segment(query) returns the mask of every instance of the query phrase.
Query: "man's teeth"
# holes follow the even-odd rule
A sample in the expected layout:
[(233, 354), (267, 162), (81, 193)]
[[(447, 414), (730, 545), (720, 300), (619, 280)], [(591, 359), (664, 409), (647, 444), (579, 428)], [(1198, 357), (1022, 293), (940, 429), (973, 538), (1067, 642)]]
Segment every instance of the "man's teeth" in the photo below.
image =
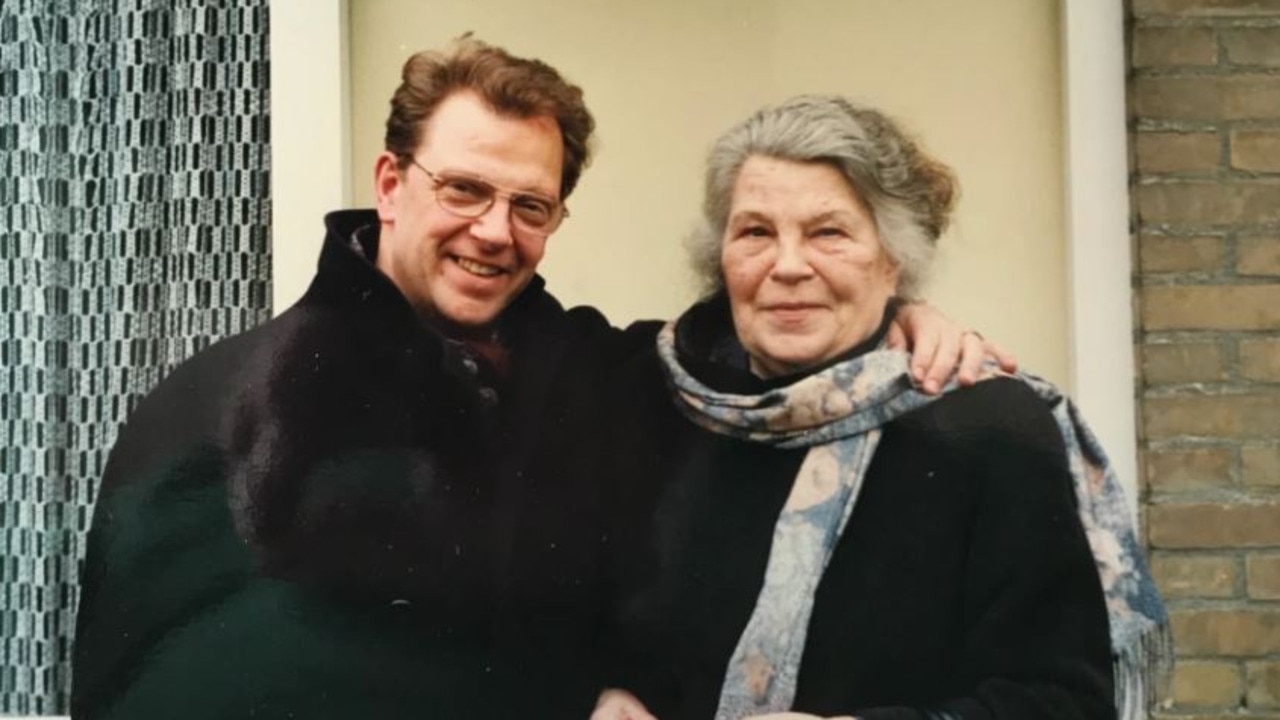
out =
[(501, 273), (501, 269), (496, 267), (480, 263), (466, 258), (458, 257), (456, 261), (460, 267), (473, 274), (483, 276), (494, 276)]

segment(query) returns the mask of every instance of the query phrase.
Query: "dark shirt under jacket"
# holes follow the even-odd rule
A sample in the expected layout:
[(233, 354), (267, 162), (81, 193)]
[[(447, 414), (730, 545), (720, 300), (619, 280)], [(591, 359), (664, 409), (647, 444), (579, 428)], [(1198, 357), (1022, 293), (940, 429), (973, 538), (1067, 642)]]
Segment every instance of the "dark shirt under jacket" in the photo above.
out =
[[(795, 710), (825, 716), (853, 713), (867, 720), (924, 720), (940, 710), (968, 720), (1101, 719), (1114, 718), (1107, 618), (1101, 588), (1077, 513), (1062, 441), (1047, 407), (1027, 387), (1012, 379), (997, 379), (957, 392), (886, 425), (857, 505), (819, 586), (800, 672)], [(775, 523), (806, 450), (782, 450), (715, 435), (696, 427), (676, 411), (655, 354), (651, 353), (629, 365), (620, 384), (634, 424), (619, 426), (623, 441), (616, 481), (633, 493), (622, 512), (619, 575), (628, 586), (619, 621), (631, 655), (617, 682), (632, 689), (662, 720), (707, 719), (715, 710), (726, 665), (750, 616), (761, 585)], [(739, 369), (707, 361), (710, 355), (731, 356), (715, 338), (688, 340), (689, 318), (682, 321), (680, 351), (697, 378), (720, 390), (758, 391), (766, 385)], [(711, 324), (728, 333), (727, 311)], [(626, 524), (649, 515), (648, 524)]]
[(604, 408), (594, 396), (616, 359), (653, 334), (617, 332), (592, 308), (565, 310), (535, 281), (502, 315), (500, 330), (513, 366), (501, 385), (419, 320), (390, 281), (366, 259), (376, 257), (376, 215), (368, 210), (332, 213), (316, 277), (300, 303), (258, 328), (216, 344), (176, 369), (137, 408), (112, 451), (91, 527), (75, 642), (72, 710), (75, 718), (393, 718), (586, 717), (598, 688), (598, 611), (607, 592), (599, 566), (609, 542), (593, 473)]

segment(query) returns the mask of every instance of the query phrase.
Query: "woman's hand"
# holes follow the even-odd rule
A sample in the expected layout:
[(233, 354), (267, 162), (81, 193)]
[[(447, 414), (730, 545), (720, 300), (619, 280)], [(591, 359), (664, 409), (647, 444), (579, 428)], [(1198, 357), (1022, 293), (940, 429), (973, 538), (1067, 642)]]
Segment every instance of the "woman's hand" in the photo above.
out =
[(991, 358), (1006, 372), (1016, 372), (1017, 361), (1013, 354), (998, 344), (988, 341), (975, 331), (960, 326), (931, 305), (921, 302), (910, 302), (900, 306), (890, 327), (887, 340), (889, 347), (911, 352), (911, 375), (925, 393), (938, 393), (954, 373), (961, 385), (971, 385), (976, 382), (984, 359)]
[(608, 688), (601, 692), (594, 710), (589, 720), (658, 720), (655, 716), (648, 712), (643, 703), (628, 691), (615, 688)]

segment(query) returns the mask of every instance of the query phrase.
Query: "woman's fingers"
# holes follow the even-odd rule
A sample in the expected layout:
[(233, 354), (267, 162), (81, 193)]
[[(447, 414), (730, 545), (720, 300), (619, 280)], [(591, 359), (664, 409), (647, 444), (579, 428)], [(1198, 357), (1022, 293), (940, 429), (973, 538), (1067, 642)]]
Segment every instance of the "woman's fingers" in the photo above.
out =
[(655, 716), (648, 712), (643, 703), (628, 691), (616, 688), (608, 688), (601, 692), (595, 708), (589, 720), (658, 720)]

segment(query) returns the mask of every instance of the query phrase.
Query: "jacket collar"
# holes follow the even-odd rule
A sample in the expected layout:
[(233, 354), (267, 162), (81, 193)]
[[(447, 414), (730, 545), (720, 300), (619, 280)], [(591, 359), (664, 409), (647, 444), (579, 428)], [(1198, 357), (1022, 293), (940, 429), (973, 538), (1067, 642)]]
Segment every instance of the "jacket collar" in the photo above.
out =
[[(417, 315), (394, 283), (374, 265), (378, 250), (380, 226), (376, 211), (369, 209), (331, 211), (325, 218), (326, 234), (318, 263), (317, 274), (303, 299), (310, 302), (352, 302), (385, 312), (406, 314), (417, 323)], [(538, 318), (561, 312), (563, 307), (545, 289), (545, 280), (536, 274), (529, 284), (501, 314), (498, 321), (502, 336), (516, 338), (527, 335), (528, 326)]]

